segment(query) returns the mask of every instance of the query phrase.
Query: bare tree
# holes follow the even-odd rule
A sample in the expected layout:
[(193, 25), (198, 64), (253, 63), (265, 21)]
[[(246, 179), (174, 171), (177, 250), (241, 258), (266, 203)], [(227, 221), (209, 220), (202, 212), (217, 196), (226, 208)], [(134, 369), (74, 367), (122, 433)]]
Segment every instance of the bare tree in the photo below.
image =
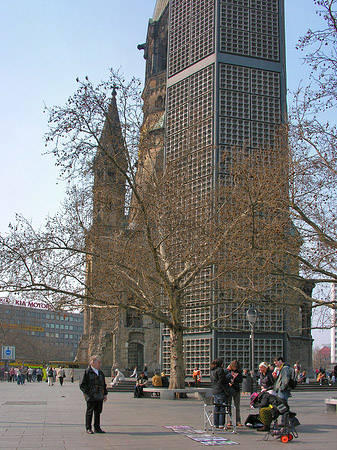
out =
[[(337, 187), (337, 134), (336, 123), (337, 91), (336, 87), (337, 73), (337, 21), (336, 0), (315, 0), (314, 2), (319, 8), (317, 12), (325, 25), (321, 30), (310, 30), (299, 40), (298, 49), (305, 52), (304, 63), (312, 67), (309, 83), (299, 88), (294, 96), (295, 102), (290, 114), (290, 144), (292, 151), (292, 164), (290, 172), (290, 204), (295, 225), (301, 236), (302, 246), (299, 259), (302, 276), (318, 285), (324, 283), (335, 283), (337, 279), (336, 263), (337, 237), (336, 221)], [(315, 298), (314, 306), (325, 304), (336, 309), (336, 302), (326, 298)]]
[[(112, 72), (109, 80), (95, 88), (88, 79), (79, 83), (79, 88), (65, 106), (49, 109), (49, 130), (46, 140), (63, 174), (70, 182), (68, 196), (59, 214), (47, 220), (45, 229), (36, 230), (21, 216), (6, 237), (1, 237), (1, 291), (20, 292), (49, 302), (55, 307), (77, 307), (96, 308), (112, 315), (121, 308), (151, 317), (166, 326), (170, 333), (171, 357), (171, 387), (184, 387), (183, 331), (217, 327), (233, 312), (252, 302), (286, 304), (295, 307), (297, 302), (285, 294), (285, 254), (298, 247), (298, 239), (291, 238), (287, 198), (286, 174), (268, 152), (255, 152), (230, 165), (226, 183), (209, 192), (196, 193), (188, 182), (189, 173), (175, 162), (158, 167), (158, 153), (163, 145), (149, 123), (143, 124), (138, 80), (125, 83), (120, 74)], [(115, 184), (123, 183), (125, 202), (108, 201), (98, 195), (102, 203), (93, 205), (92, 190), (100, 193), (99, 186), (93, 185), (92, 172), (100, 170), (100, 154), (111, 166), (111, 176)], [(195, 323), (188, 313), (196, 308), (217, 309), (217, 314), (200, 323)], [(111, 220), (108, 233), (103, 217), (128, 217), (124, 227)], [(118, 104), (120, 123), (116, 130), (116, 120), (111, 109), (111, 91)], [(211, 292), (211, 284), (217, 293), (214, 297), (204, 294), (202, 301), (196, 300), (194, 292)]]

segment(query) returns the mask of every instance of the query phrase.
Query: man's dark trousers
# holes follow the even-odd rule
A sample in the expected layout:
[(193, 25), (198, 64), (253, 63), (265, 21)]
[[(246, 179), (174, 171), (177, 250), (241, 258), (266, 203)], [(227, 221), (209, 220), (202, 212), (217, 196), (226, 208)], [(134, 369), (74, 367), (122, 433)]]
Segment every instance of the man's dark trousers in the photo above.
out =
[(92, 419), (94, 413), (94, 429), (96, 430), (100, 429), (100, 415), (102, 412), (103, 405), (103, 401), (102, 400), (98, 401), (89, 401), (91, 400), (87, 401), (86, 420), (86, 429), (91, 429)]

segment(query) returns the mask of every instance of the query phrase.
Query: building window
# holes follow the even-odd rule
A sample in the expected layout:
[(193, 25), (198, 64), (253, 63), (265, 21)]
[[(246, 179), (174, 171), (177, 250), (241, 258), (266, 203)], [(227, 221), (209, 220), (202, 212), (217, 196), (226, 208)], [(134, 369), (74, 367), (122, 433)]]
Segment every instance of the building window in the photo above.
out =
[(142, 319), (142, 315), (138, 313), (128, 310), (126, 314), (126, 327), (131, 327), (138, 328), (142, 327), (143, 323)]

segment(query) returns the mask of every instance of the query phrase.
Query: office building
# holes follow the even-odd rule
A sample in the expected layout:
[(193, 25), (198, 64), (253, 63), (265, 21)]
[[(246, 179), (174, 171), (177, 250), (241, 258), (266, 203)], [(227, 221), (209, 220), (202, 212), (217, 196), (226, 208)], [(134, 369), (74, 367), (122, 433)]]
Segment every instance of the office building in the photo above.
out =
[(16, 358), (26, 360), (36, 360), (45, 363), (49, 361), (73, 361), (76, 355), (78, 346), (83, 330), (83, 314), (60, 311), (55, 311), (48, 309), (47, 305), (42, 303), (19, 299), (10, 300), (7, 298), (0, 298), (0, 313), (1, 333), (0, 337), (3, 345), (16, 347)]

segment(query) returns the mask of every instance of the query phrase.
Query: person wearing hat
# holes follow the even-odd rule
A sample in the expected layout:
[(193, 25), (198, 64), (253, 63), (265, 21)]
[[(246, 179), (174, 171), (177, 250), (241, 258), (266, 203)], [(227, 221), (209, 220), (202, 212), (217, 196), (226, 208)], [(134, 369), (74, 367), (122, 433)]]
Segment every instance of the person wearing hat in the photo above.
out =
[(162, 385), (163, 387), (168, 388), (169, 386), (169, 380), (167, 376), (164, 372), (161, 373)]
[(269, 391), (267, 392), (275, 396), (275, 392), (273, 388), (274, 386), (274, 378), (271, 370), (266, 362), (261, 362), (259, 366), (259, 370), (260, 374), (259, 376), (260, 382), (260, 386), (262, 391)]
[(258, 418), (264, 426), (258, 429), (258, 431), (269, 431), (272, 420), (277, 418), (280, 414), (279, 409), (280, 405), (283, 405), (283, 410), (282, 414), (287, 411), (289, 411), (289, 406), (285, 400), (268, 393), (268, 392), (264, 390), (259, 393), (253, 393), (250, 398), (251, 399), (250, 406), (256, 408), (260, 408)]

